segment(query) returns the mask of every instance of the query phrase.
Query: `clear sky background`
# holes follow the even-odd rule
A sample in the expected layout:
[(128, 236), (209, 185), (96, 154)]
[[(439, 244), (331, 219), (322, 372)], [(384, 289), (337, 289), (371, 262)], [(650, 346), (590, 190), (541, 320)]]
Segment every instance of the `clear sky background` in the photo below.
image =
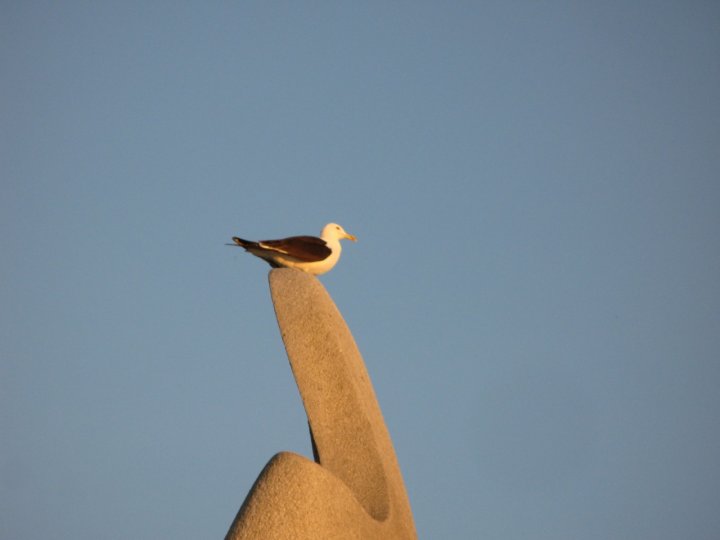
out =
[(421, 539), (718, 539), (720, 533), (720, 4), (711, 1), (503, 2), (4, 2), (0, 19), (0, 537), (4, 539), (222, 539), (262, 466), (279, 450), (311, 454), (305, 418), (274, 319), (263, 262), (224, 244), (233, 235), (260, 239), (318, 232), (327, 221), (337, 221), (358, 237), (332, 272), (321, 278), (351, 327), (365, 360), (397, 451)]

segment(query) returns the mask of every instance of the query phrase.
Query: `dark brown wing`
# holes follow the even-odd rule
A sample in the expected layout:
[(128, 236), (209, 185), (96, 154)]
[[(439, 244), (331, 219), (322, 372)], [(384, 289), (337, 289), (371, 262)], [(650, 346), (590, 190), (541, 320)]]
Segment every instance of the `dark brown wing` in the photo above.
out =
[(303, 262), (314, 262), (323, 260), (329, 256), (331, 252), (325, 241), (320, 238), (311, 236), (296, 236), (283, 239), (261, 241), (257, 243), (261, 248), (283, 254)]

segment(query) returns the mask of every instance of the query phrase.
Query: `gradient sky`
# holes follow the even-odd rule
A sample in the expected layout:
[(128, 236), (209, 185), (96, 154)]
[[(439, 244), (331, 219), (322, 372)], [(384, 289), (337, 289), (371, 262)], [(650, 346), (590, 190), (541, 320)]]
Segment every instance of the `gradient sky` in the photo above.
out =
[(305, 418), (273, 316), (264, 263), (224, 244), (233, 234), (254, 239), (317, 233), (327, 221), (337, 221), (358, 238), (323, 282), (345, 317), (363, 354), (399, 458), (421, 539), (716, 540), (720, 530), (720, 4), (706, 1), (502, 2), (4, 2), (0, 19), (0, 507), (0, 537), (7, 539), (221, 539), (263, 465), (279, 450), (311, 454)]

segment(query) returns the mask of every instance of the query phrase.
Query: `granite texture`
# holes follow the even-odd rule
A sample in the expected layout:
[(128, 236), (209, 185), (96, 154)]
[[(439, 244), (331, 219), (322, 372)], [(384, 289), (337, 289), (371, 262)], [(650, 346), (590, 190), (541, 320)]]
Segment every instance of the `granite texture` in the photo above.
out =
[(253, 539), (417, 539), (410, 507), (392, 443), (361, 355), (347, 326), (328, 293), (317, 278), (294, 269), (276, 269), (269, 272), (270, 289), (281, 334), (309, 421), (315, 461), (289, 452), (278, 453), (266, 465), (248, 494), (227, 535), (226, 540)]

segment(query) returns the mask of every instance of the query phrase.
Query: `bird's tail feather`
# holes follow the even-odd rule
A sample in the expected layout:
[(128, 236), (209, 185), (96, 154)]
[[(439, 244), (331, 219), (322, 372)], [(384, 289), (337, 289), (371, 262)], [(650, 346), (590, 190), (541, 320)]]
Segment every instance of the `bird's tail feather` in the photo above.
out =
[(232, 237), (233, 242), (237, 245), (246, 249), (254, 247), (259, 247), (257, 242), (250, 241), (237, 237)]

